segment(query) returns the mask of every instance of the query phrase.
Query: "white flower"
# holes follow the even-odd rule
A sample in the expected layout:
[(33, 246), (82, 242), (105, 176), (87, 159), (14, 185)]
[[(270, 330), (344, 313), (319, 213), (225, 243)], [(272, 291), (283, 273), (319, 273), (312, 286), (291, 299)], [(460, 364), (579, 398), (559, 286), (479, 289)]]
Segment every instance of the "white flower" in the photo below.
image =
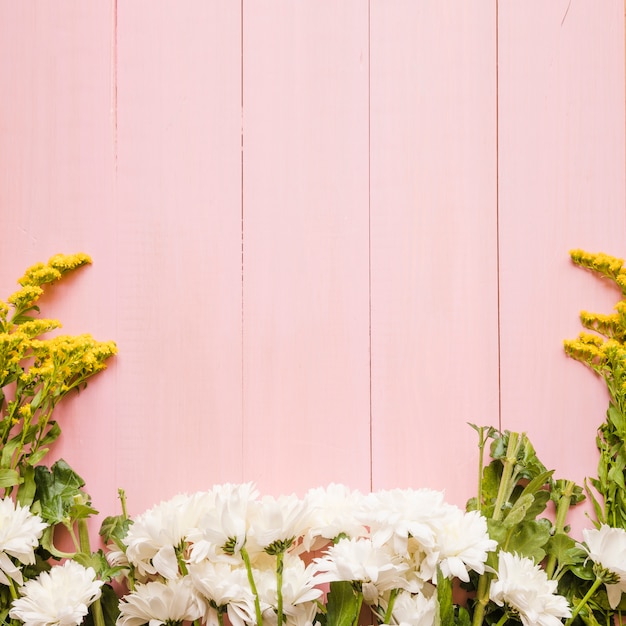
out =
[(490, 599), (500, 606), (506, 604), (512, 609), (517, 612), (524, 626), (562, 626), (561, 618), (571, 616), (571, 610), (565, 597), (555, 594), (558, 582), (549, 579), (544, 571), (530, 559), (502, 551), (499, 554), (498, 579), (491, 582)]
[(358, 491), (351, 490), (344, 485), (333, 483), (324, 488), (317, 488), (309, 490), (305, 496), (305, 524), (307, 529), (303, 539), (302, 548), (307, 551), (314, 551), (322, 548), (340, 535), (344, 535), (349, 538), (364, 537), (368, 536), (368, 531), (357, 517), (356, 512), (362, 508), (364, 496)]
[(201, 618), (205, 612), (205, 606), (193, 587), (189, 577), (169, 580), (164, 583), (158, 582), (151, 582), (144, 584), (138, 584), (133, 592), (125, 596), (120, 603), (120, 612), (116, 624), (120, 626), (141, 626), (147, 623), (151, 626), (157, 626), (170, 622), (194, 621)]
[(0, 584), (10, 585), (8, 577), (14, 579), (19, 585), (23, 583), (22, 571), (17, 568), (9, 556), (13, 557), (23, 564), (31, 564), (35, 562), (34, 550), (38, 545), (40, 538), (46, 525), (39, 516), (32, 514), (28, 508), (15, 504), (9, 496), (0, 501)]
[(611, 608), (615, 608), (619, 604), (622, 592), (626, 591), (626, 530), (619, 528), (612, 528), (603, 524), (599, 529), (582, 529), (585, 545), (577, 544), (588, 553), (591, 560), (619, 578), (618, 582), (614, 584), (606, 584), (607, 595)]
[(101, 594), (102, 581), (95, 580), (95, 572), (92, 567), (86, 568), (74, 561), (67, 561), (62, 565), (54, 566), (50, 571), (41, 573), (37, 578), (26, 582), (20, 590), (22, 597), (14, 600), (9, 614), (11, 618), (19, 620), (30, 626), (76, 626), (81, 623), (88, 612), (88, 608)]
[(392, 611), (393, 620), (392, 623), (402, 626), (434, 626), (437, 608), (437, 597), (435, 593), (428, 597), (422, 593), (412, 594), (406, 591), (402, 591), (396, 596)]
[(249, 525), (249, 515), (248, 511), (251, 503), (257, 499), (259, 494), (253, 483), (233, 484), (227, 483), (216, 487), (210, 492), (211, 500), (211, 506), (206, 508), (199, 520), (196, 528), (188, 534), (188, 538), (192, 545), (190, 561), (198, 562), (206, 558), (228, 560), (230, 555), (237, 555), (246, 542)]
[[(465, 582), (469, 581), (468, 569), (475, 571), (481, 575), (484, 571), (484, 565), (487, 558), (487, 553), (496, 549), (497, 542), (489, 538), (486, 519), (477, 511), (464, 512), (460, 509), (457, 509), (448, 516), (437, 533), (436, 541), (441, 570), (444, 576), (449, 578), (456, 577)], [(433, 575), (433, 582), (436, 582), (436, 571)]]
[(426, 489), (415, 490), (409, 489), (393, 489), (371, 493), (365, 499), (365, 512), (362, 520), (371, 530), (372, 541), (377, 546), (389, 543), (397, 554), (408, 556), (409, 546), (409, 537), (418, 542), (424, 551), (429, 552), (435, 548), (436, 540), (436, 530), (441, 527), (445, 518), (453, 507), (445, 503), (443, 492)]
[(175, 578), (180, 575), (176, 553), (176, 548), (186, 541), (188, 533), (198, 525), (198, 520), (211, 503), (210, 495), (205, 492), (199, 492), (192, 495), (179, 494), (168, 501), (162, 502), (136, 518), (130, 527), (124, 542), (127, 546), (126, 554), (129, 562), (136, 567), (140, 578), (159, 574), (166, 578)]
[(269, 496), (265, 496), (261, 499), (252, 503), (250, 513), (250, 528), (249, 537), (251, 544), (249, 550), (263, 550), (275, 544), (279, 544), (296, 540), (305, 533), (304, 521), (305, 507), (305, 502), (293, 495), (282, 495), (276, 498)]
[[(233, 626), (242, 626), (246, 623), (253, 623), (255, 616), (254, 597), (250, 588), (246, 570), (243, 566), (233, 566), (226, 562), (217, 562), (203, 561), (199, 563), (190, 563), (189, 568), (189, 574), (195, 588), (208, 602), (209, 607), (213, 604), (220, 608), (227, 607), (229, 620)], [(209, 613), (206, 617), (206, 623), (217, 622), (216, 608), (209, 608)]]
[[(283, 611), (285, 615), (296, 615), (299, 606), (313, 601), (319, 598), (323, 592), (315, 586), (319, 581), (315, 578), (316, 568), (312, 563), (308, 566), (298, 557), (289, 554), (285, 554), (283, 566), (283, 581), (282, 585)], [(254, 569), (254, 575), (259, 596), (263, 606), (269, 608), (276, 609), (278, 604), (277, 583), (275, 559), (266, 560), (263, 567)], [(262, 565), (258, 560), (256, 565)]]
[(376, 547), (370, 539), (360, 539), (343, 539), (328, 549), (325, 557), (313, 559), (316, 567), (320, 573), (316, 578), (318, 582), (349, 581), (358, 581), (363, 583), (364, 593), (364, 599), (371, 603), (375, 601), (374, 592), (378, 595), (388, 590), (396, 588), (406, 588), (407, 582), (402, 575), (409, 569), (407, 564), (385, 546)]

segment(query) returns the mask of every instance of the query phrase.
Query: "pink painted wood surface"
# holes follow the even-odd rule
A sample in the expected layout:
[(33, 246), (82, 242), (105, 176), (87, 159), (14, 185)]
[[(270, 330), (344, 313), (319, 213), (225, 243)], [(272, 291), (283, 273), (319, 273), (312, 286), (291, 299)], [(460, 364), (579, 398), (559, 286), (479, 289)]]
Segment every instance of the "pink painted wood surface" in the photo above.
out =
[(475, 489), (475, 436), (466, 421), (528, 431), (546, 463), (579, 480), (595, 469), (594, 431), (606, 408), (605, 391), (582, 366), (562, 356), (562, 339), (577, 335), (579, 309), (610, 310), (616, 295), (569, 263), (568, 250), (574, 246), (622, 255), (624, 242), (624, 26), (622, 3), (491, 3), (465, 9), (452, 2), (371, 1), (334, 3), (275, 1), (54, 2), (0, 2), (0, 224), (0, 297), (8, 296), (25, 267), (59, 252), (88, 251), (95, 263), (45, 297), (44, 313), (62, 318), (65, 331), (116, 340), (121, 351), (113, 366), (62, 410), (63, 440), (55, 449), (85, 477), (96, 506), (106, 514), (117, 513), (116, 489), (124, 486), (133, 513), (179, 491), (205, 488), (219, 481), (255, 480), (264, 492), (300, 491), (335, 480), (363, 489), (402, 486), (446, 488), (450, 500), (462, 505)]
[(495, 12), (492, 4), (460, 8), (453, 2), (380, 2), (371, 4), (371, 207), (373, 480), (375, 488), (427, 486), (445, 490), (449, 499), (462, 506), (473, 493), (477, 466), (476, 433), (466, 423), (498, 425), (498, 350), (496, 158)]
[(304, 491), (308, 488), (335, 481), (370, 490), (368, 222), (368, 26), (366, 5), (358, 0), (340, 3), (298, 2), (252, 2), (244, 3), (243, 94), (244, 161), (243, 170), (243, 269), (244, 475), (267, 492)]
[(523, 7), (513, 2), (499, 2), (499, 184), (501, 353), (500, 360), (503, 428), (527, 431), (545, 464), (556, 469), (556, 476), (580, 481), (596, 472), (595, 429), (604, 419), (608, 401), (603, 385), (584, 366), (564, 356), (562, 340), (576, 337), (582, 329), (577, 318), (581, 310), (610, 313), (620, 294), (569, 262), (568, 250), (575, 248), (623, 255), (626, 230), (624, 183), (624, 54), (623, 5), (620, 1), (592, 5), (565, 2), (531, 3)]

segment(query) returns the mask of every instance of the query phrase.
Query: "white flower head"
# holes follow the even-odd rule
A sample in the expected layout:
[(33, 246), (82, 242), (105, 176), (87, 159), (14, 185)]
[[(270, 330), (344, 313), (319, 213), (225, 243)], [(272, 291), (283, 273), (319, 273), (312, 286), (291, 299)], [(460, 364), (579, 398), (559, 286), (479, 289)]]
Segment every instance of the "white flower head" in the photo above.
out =
[[(441, 570), (444, 576), (449, 578), (456, 577), (465, 582), (469, 582), (469, 575), (468, 570), (472, 570), (480, 574), (484, 573), (487, 553), (496, 549), (497, 542), (489, 538), (486, 519), (477, 511), (464, 512), (460, 509), (456, 509), (456, 511), (447, 516), (436, 536), (437, 548)], [(432, 581), (436, 582), (436, 573), (434, 571)]]
[(389, 550), (388, 546), (375, 546), (370, 539), (342, 539), (325, 552), (325, 557), (313, 559), (318, 573), (317, 582), (350, 581), (357, 581), (362, 583), (364, 587), (364, 599), (374, 602), (374, 593), (380, 594), (391, 589), (405, 588), (408, 584), (404, 576), (409, 567), (400, 557)]
[(415, 594), (412, 594), (406, 591), (402, 591), (396, 596), (392, 611), (393, 619), (393, 623), (399, 626), (434, 626), (437, 610), (437, 597), (435, 593), (428, 596), (420, 592)]
[(199, 519), (207, 507), (211, 506), (210, 496), (205, 492), (199, 492), (192, 495), (178, 494), (171, 499), (160, 503), (138, 516), (130, 527), (124, 542), (127, 547), (126, 554), (129, 562), (136, 567), (140, 579), (159, 574), (167, 579), (179, 577), (179, 571), (176, 550), (185, 542), (190, 531), (197, 527)]
[[(283, 611), (285, 615), (296, 615), (299, 606), (315, 601), (322, 595), (323, 591), (315, 586), (319, 582), (315, 576), (317, 569), (314, 564), (306, 565), (303, 560), (296, 556), (285, 553), (283, 567), (283, 580), (282, 585)], [(257, 587), (262, 604), (267, 607), (273, 609), (277, 609), (278, 599), (275, 558), (267, 561), (262, 569), (255, 569), (255, 579), (257, 583)]]
[(211, 499), (211, 506), (206, 508), (199, 520), (195, 529), (189, 533), (188, 538), (192, 544), (191, 555), (191, 560), (197, 562), (206, 558), (228, 560), (230, 555), (238, 555), (246, 542), (249, 528), (249, 509), (252, 503), (258, 498), (259, 494), (253, 483), (234, 484), (230, 483), (216, 486), (210, 493)]
[(626, 530), (619, 528), (613, 528), (603, 524), (599, 529), (583, 529), (583, 537), (585, 545), (578, 544), (578, 546), (587, 552), (591, 560), (618, 578), (618, 582), (611, 584), (606, 584), (607, 595), (611, 608), (615, 608), (620, 603), (621, 595), (626, 589)]
[(231, 624), (235, 626), (243, 626), (254, 621), (255, 617), (254, 597), (250, 587), (246, 570), (241, 566), (234, 566), (225, 561), (213, 562), (207, 560), (197, 563), (189, 563), (189, 574), (193, 584), (200, 595), (207, 600), (208, 611), (205, 620), (208, 624), (217, 623), (217, 609), (212, 605), (221, 609), (225, 607)]
[(22, 573), (8, 556), (13, 557), (23, 564), (31, 564), (35, 562), (34, 550), (38, 546), (39, 540), (47, 524), (38, 516), (31, 513), (29, 509), (13, 502), (10, 496), (0, 500), (0, 583), (9, 585), (8, 576), (21, 585), (23, 581)]
[(434, 549), (436, 544), (436, 532), (453, 507), (445, 502), (443, 492), (426, 489), (394, 489), (380, 491), (369, 494), (365, 499), (365, 508), (362, 520), (371, 530), (372, 540), (377, 547), (387, 542), (398, 555), (409, 556), (409, 537), (420, 545), (421, 549), (428, 553)]
[(557, 581), (548, 579), (545, 571), (531, 559), (502, 551), (499, 553), (498, 576), (497, 580), (492, 581), (490, 589), (490, 599), (500, 606), (507, 605), (518, 614), (524, 626), (562, 626), (561, 618), (570, 617), (571, 612), (567, 599), (555, 593), (557, 586)]
[(100, 597), (103, 581), (95, 580), (95, 571), (90, 567), (86, 568), (74, 561), (68, 560), (62, 565), (55, 566), (47, 572), (42, 572), (37, 578), (27, 581), (20, 590), (21, 597), (13, 601), (9, 614), (11, 618), (19, 620), (30, 626), (78, 626), (87, 614), (89, 606)]
[(137, 585), (132, 593), (127, 594), (120, 602), (120, 613), (116, 622), (118, 626), (142, 626), (147, 623), (151, 626), (158, 626), (170, 622), (194, 621), (201, 618), (205, 614), (206, 608), (203, 602), (192, 585), (188, 577), (159, 582), (155, 581)]
[(293, 494), (276, 497), (266, 496), (252, 503), (250, 514), (250, 532), (251, 550), (265, 550), (276, 545), (288, 545), (305, 534), (305, 502)]
[(357, 516), (357, 511), (362, 509), (365, 496), (360, 491), (352, 490), (341, 484), (333, 483), (324, 488), (316, 488), (309, 490), (305, 496), (305, 520), (306, 532), (303, 538), (302, 548), (307, 551), (313, 551), (323, 548), (332, 540), (342, 535), (348, 538), (368, 537), (368, 532)]

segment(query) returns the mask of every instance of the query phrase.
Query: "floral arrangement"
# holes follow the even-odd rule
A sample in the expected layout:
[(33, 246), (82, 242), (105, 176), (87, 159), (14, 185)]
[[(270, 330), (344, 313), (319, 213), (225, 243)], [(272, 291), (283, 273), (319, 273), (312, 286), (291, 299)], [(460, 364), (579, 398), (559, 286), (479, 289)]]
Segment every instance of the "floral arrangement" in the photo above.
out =
[[(567, 354), (588, 366), (606, 382), (611, 397), (606, 422), (598, 428), (599, 472), (582, 486), (556, 476), (539, 459), (526, 434), (472, 425), (478, 436), (478, 490), (464, 510), (445, 502), (443, 493), (427, 489), (396, 489), (365, 493), (337, 484), (312, 489), (302, 497), (261, 495), (252, 483), (218, 485), (206, 491), (178, 495), (131, 519), (121, 490), (122, 515), (105, 518), (100, 532), (107, 550), (91, 552), (85, 521), (94, 512), (81, 480), (63, 460), (48, 468), (40, 462), (60, 431), (50, 414), (64, 395), (85, 385), (87, 378), (105, 368), (105, 361), (116, 352), (114, 344), (95, 342), (90, 336), (40, 339), (59, 323), (32, 317), (42, 286), (89, 262), (85, 255), (58, 256), (25, 272), (20, 290), (0, 306), (0, 433), (0, 484), (6, 491), (0, 502), (0, 615), (4, 622), (41, 626), (112, 626), (195, 624), (243, 626), (471, 625), (604, 625), (620, 618), (626, 602), (626, 487), (625, 483), (626, 383), (626, 270), (621, 259), (572, 250), (573, 262), (617, 283), (624, 296), (613, 315), (581, 313), (585, 333), (564, 343)], [(579, 543), (569, 535), (567, 511), (583, 500), (588, 494), (596, 518)], [(74, 539), (75, 552), (62, 553), (53, 545), (54, 527), (61, 524)]]

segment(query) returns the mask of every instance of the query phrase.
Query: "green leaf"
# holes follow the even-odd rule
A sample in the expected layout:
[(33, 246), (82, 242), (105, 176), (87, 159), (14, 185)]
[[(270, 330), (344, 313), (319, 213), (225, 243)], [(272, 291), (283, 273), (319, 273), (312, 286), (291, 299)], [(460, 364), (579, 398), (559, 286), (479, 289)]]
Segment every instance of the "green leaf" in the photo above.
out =
[(14, 486), (20, 484), (20, 477), (19, 473), (15, 470), (11, 469), (0, 469), (0, 488), (5, 488)]
[(437, 571), (437, 600), (438, 618), (435, 622), (441, 626), (455, 626), (454, 606), (452, 596), (452, 584), (450, 580), (443, 576), (440, 568), (438, 566)]
[(355, 622), (359, 605), (358, 598), (353, 589), (352, 584), (348, 581), (330, 582), (330, 591), (327, 597), (327, 605), (326, 626), (352, 626)]
[[(80, 495), (84, 500), (85, 496), (81, 490), (85, 483), (83, 479), (77, 474), (72, 469), (64, 460), (60, 459), (52, 466), (51, 471), (44, 466), (36, 466), (35, 471), (35, 479), (37, 486), (36, 498), (40, 501), (42, 519), (51, 524), (61, 523), (70, 516), (73, 510), (77, 508), (75, 497)], [(76, 511), (82, 516), (86, 511)]]
[[(100, 604), (103, 612), (105, 626), (115, 626), (118, 616), (120, 612), (119, 607), (119, 598), (111, 586), (105, 583), (102, 588), (102, 592), (100, 600)], [(94, 622), (91, 607), (90, 610), (83, 622), (84, 626), (94, 626)]]
[(105, 542), (114, 541), (118, 547), (122, 548), (123, 544), (123, 539), (128, 535), (128, 530), (133, 523), (130, 518), (126, 518), (122, 515), (110, 516), (105, 518), (102, 523), (99, 533)]
[(17, 500), (21, 505), (30, 507), (34, 500), (36, 489), (36, 485), (34, 475), (34, 468), (29, 465), (26, 465), (21, 468), (21, 477), (23, 482), (19, 487), (17, 493)]
[(48, 423), (49, 429), (42, 439), (39, 444), (44, 446), (49, 445), (55, 441), (60, 436), (61, 432), (61, 428), (56, 421), (51, 421)]
[(536, 563), (540, 563), (544, 558), (546, 553), (544, 548), (550, 538), (550, 522), (547, 520), (538, 520), (536, 521), (526, 521), (512, 528), (508, 535), (505, 549), (510, 552), (516, 553), (522, 556), (532, 558)]

